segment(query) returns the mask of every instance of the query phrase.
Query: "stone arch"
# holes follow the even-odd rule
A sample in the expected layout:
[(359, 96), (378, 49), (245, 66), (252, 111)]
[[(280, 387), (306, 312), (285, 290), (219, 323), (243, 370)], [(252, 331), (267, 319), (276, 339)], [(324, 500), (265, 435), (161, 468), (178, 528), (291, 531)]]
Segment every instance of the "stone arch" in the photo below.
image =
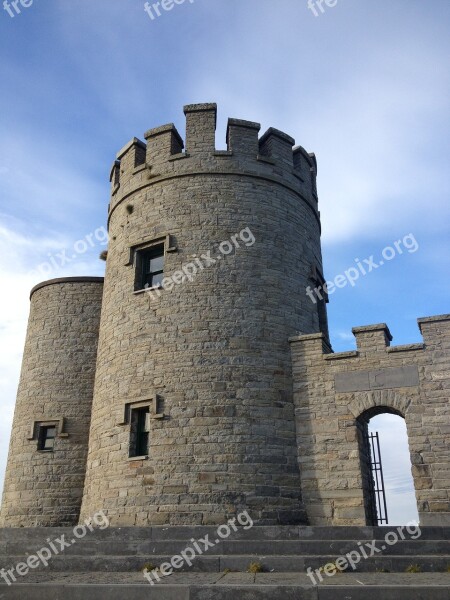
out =
[[(372, 484), (372, 473), (370, 467), (370, 454), (368, 432), (369, 422), (373, 417), (383, 414), (392, 414), (403, 418), (406, 422), (408, 434), (408, 442), (410, 446), (410, 438), (408, 424), (408, 418), (412, 400), (393, 390), (375, 390), (356, 394), (349, 404), (349, 409), (355, 418), (361, 470), (366, 525), (378, 525), (377, 514), (374, 488)], [(417, 484), (413, 475), (415, 490)], [(412, 458), (410, 450), (411, 464)]]
[(354, 398), (349, 404), (349, 410), (357, 420), (364, 414), (370, 419), (378, 414), (387, 413), (396, 414), (406, 419), (412, 400), (404, 396), (393, 390), (376, 390), (357, 393)]

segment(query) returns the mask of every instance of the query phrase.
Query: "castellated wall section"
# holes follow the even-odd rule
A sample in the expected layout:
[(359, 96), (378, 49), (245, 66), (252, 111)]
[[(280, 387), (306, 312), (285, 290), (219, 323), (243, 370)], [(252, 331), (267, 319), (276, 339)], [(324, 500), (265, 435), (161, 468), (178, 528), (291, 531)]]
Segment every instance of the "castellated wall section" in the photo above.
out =
[(353, 328), (357, 344), (357, 351), (332, 353), (322, 333), (291, 338), (294, 380), (294, 396), (300, 470), (304, 502), (312, 525), (370, 525), (370, 491), (364, 466), (367, 460), (364, 436), (368, 420), (377, 414), (390, 413), (402, 416), (406, 420), (413, 478), (421, 525), (450, 525), (450, 450), (449, 441), (450, 405), (449, 401), (450, 379), (449, 359), (450, 343), (450, 314), (418, 319), (424, 343), (390, 347), (391, 335), (385, 324)]
[[(103, 283), (103, 278), (77, 277), (49, 281), (35, 287), (31, 295), (30, 315), (12, 431), (0, 519), (0, 527), (58, 526), (76, 524), (78, 520), (84, 484), (94, 380)], [(54, 452), (38, 451), (40, 424), (55, 427)]]
[[(282, 132), (271, 128), (259, 139), (260, 124), (230, 118), (227, 133), (227, 151), (215, 149), (216, 105), (206, 104), (186, 106), (186, 146), (172, 123), (146, 132), (146, 144), (135, 138), (119, 153), (111, 171), (112, 195), (108, 218), (110, 236), (82, 519), (103, 507), (114, 525), (181, 524), (214, 524), (246, 508), (260, 524), (299, 523), (307, 521), (301, 498), (295, 429), (289, 336), (320, 331), (317, 309), (304, 294), (313, 265), (321, 272), (320, 223), (317, 206), (315, 159), (301, 148), (293, 149), (294, 139)], [(200, 270), (193, 279), (152, 295), (135, 289), (136, 255), (140, 248), (162, 240), (166, 246), (164, 276), (171, 277), (201, 255), (220, 256), (219, 245), (248, 228), (254, 238), (254, 244), (243, 243), (213, 265)], [(151, 402), (149, 456), (129, 458), (130, 428), (126, 410), (143, 402)]]

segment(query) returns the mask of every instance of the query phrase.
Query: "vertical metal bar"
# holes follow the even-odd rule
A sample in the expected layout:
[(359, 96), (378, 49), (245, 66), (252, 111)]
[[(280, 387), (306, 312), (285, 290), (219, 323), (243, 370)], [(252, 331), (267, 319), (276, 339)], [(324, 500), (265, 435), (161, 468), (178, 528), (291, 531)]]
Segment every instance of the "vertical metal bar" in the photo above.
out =
[(376, 495), (374, 477), (374, 471), (372, 461), (371, 441), (368, 429), (366, 426), (364, 433), (365, 458), (366, 466), (366, 481), (368, 488), (368, 508), (371, 525), (378, 525), (378, 517)]
[(387, 504), (386, 499), (384, 479), (382, 464), (380, 445), (378, 431), (376, 434), (376, 439), (378, 448), (379, 466), (379, 470), (381, 482), (380, 488), (383, 501), (384, 513), (384, 520), (387, 525), (388, 521)]
[(377, 524), (388, 523), (387, 505), (381, 456), (381, 452), (378, 432), (368, 434), (368, 443), (369, 447), (371, 464), (370, 464), (374, 486), (373, 493), (376, 504), (376, 520)]
[(376, 498), (377, 510), (378, 515), (377, 524), (383, 523), (383, 516), (380, 510), (379, 484), (377, 464), (377, 457), (374, 442), (374, 435), (370, 434), (371, 449), (372, 463), (372, 469), (374, 477), (375, 485), (375, 494)]

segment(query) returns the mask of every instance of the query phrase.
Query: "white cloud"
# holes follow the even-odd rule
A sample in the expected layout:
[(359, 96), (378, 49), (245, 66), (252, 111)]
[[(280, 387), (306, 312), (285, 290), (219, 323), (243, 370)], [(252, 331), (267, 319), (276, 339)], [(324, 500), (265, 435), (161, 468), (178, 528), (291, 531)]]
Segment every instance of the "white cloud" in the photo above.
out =
[[(0, 215), (0, 288), (3, 292), (0, 296), (0, 313), (2, 317), (0, 325), (0, 396), (2, 400), (2, 419), (0, 423), (0, 491), (3, 485), (3, 476), (6, 466), (6, 460), (16, 394), (25, 339), (29, 308), (29, 293), (32, 287), (44, 279), (74, 275), (100, 274), (103, 269), (102, 264), (96, 258), (91, 260), (81, 254), (70, 264), (50, 272), (45, 277), (38, 272), (32, 273), (32, 269), (41, 264), (48, 263), (49, 255), (55, 257), (61, 249), (73, 247), (73, 242), (59, 235), (58, 239), (40, 237), (27, 233), (27, 225), (19, 220)], [(99, 244), (90, 252), (96, 257), (103, 246)]]

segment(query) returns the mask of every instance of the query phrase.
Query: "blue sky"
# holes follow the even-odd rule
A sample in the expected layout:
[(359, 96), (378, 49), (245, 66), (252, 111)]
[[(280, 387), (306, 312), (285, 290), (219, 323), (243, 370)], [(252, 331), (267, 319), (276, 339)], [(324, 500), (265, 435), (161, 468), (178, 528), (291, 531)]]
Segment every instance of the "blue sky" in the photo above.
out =
[[(0, 6), (0, 122), (0, 280), (2, 288), (0, 319), (0, 388), (3, 416), (0, 426), (0, 479), (3, 475), (27, 319), (29, 288), (42, 279), (75, 274), (102, 275), (104, 266), (98, 259), (101, 243), (44, 277), (36, 268), (105, 224), (109, 192), (108, 174), (116, 152), (133, 136), (141, 137), (148, 128), (172, 121), (184, 132), (183, 104), (216, 101), (219, 107), (217, 146), (224, 149), (227, 117), (248, 119), (286, 131), (318, 158), (318, 186), (323, 228), (323, 253), (326, 278), (331, 280), (354, 265), (357, 258), (380, 257), (383, 249), (411, 233), (419, 246), (415, 252), (406, 251), (332, 295), (328, 313), (334, 350), (354, 349), (351, 326), (387, 322), (397, 344), (421, 341), (416, 317), (449, 312), (449, 204), (450, 4), (447, 0), (376, 0), (340, 0), (316, 18), (305, 0), (190, 0), (151, 21), (141, 0), (105, 0), (66, 2), (36, 0), (13, 18)], [(388, 417), (383, 417), (388, 456), (396, 443)], [(408, 492), (403, 485), (391, 502), (400, 507)]]

